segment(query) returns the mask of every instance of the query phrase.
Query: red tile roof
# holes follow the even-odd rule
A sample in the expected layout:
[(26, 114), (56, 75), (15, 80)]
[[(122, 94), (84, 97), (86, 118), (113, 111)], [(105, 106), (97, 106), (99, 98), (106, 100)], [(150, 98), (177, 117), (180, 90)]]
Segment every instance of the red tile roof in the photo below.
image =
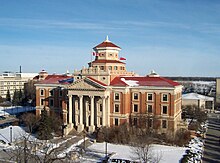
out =
[(70, 84), (67, 82), (60, 82), (60, 81), (72, 78), (72, 77), (64, 75), (49, 75), (43, 80), (36, 83), (39, 84)]
[(134, 84), (134, 86), (147, 86), (164, 87), (174, 87), (180, 85), (180, 84), (169, 79), (168, 79), (161, 77), (151, 77), (145, 76), (147, 77), (117, 77), (112, 80), (110, 84), (112, 86), (128, 86)]
[(103, 42), (93, 48), (107, 47), (114, 47), (122, 49), (120, 47), (116, 45), (109, 41), (105, 41)]
[[(92, 61), (92, 63), (120, 63), (124, 64), (126, 63), (116, 60), (94, 60), (96, 61)], [(91, 62), (90, 61), (90, 63), (91, 63)]]
[(89, 76), (88, 78), (93, 81), (103, 86), (107, 86), (107, 85), (93, 78)]

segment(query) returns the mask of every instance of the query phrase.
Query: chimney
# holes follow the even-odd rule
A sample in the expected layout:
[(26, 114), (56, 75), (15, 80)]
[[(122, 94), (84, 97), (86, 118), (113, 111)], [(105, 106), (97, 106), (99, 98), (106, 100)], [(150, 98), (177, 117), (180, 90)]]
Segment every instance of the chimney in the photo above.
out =
[(18, 72), (22, 73), (22, 70), (20, 65), (20, 71)]

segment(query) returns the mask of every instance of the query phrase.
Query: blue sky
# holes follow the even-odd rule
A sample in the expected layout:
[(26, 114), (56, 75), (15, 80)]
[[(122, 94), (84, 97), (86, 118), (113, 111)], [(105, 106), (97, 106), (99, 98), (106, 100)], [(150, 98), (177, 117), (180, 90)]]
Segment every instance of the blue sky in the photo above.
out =
[(50, 73), (64, 73), (67, 69), (72, 72), (76, 69), (80, 69), (88, 63), (91, 59), (91, 51), (94, 46), (105, 40), (107, 34), (110, 40), (122, 48), (119, 56), (126, 57), (127, 70), (136, 72), (141, 75), (148, 74), (152, 69), (164, 76), (220, 76), (220, 1), (216, 0), (135, 0), (60, 0), (0, 0), (0, 71), (18, 71), (21, 64), (24, 72), (38, 72), (43, 69), (47, 70)]

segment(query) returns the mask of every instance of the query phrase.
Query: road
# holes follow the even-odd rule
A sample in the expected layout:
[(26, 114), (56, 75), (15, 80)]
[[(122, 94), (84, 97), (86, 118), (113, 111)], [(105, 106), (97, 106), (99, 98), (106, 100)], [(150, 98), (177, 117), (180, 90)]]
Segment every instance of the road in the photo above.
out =
[(208, 129), (206, 134), (204, 150), (203, 157), (203, 163), (220, 163), (220, 116), (219, 112), (218, 114), (213, 113), (209, 113), (208, 116)]

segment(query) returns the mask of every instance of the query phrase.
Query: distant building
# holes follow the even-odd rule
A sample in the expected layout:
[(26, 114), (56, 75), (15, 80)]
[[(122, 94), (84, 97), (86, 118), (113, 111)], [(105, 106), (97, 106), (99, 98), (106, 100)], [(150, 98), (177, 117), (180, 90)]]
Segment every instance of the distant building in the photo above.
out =
[(220, 78), (217, 78), (216, 81), (216, 104), (219, 108), (220, 106)]
[[(92, 132), (98, 127), (107, 126), (117, 126), (121, 124), (126, 123), (133, 125), (144, 125), (148, 128), (154, 128), (160, 133), (165, 133), (169, 132), (174, 133), (179, 128), (182, 123), (181, 114), (182, 92), (182, 86), (178, 83), (168, 79), (164, 78), (153, 72), (146, 76), (139, 76), (132, 72), (128, 72), (126, 69), (126, 63), (123, 62), (124, 58), (121, 61), (119, 55), (120, 47), (110, 42), (107, 37), (105, 41), (93, 48), (95, 59), (89, 63), (89, 68), (83, 68), (79, 71), (75, 70), (72, 76), (62, 75), (54, 75), (42, 74), (42, 80), (35, 84), (36, 88), (36, 114), (39, 116), (44, 108), (51, 112), (55, 112), (60, 115), (63, 120), (63, 124), (67, 126), (65, 130), (65, 134), (68, 134), (71, 130), (76, 129), (79, 133), (85, 129)], [(140, 121), (141, 118), (145, 119), (144, 123)]]
[(39, 74), (35, 73), (26, 73), (18, 72), (20, 73), (7, 72), (3, 72), (0, 76), (0, 96), (4, 98), (6, 98), (7, 91), (9, 90), (11, 97), (12, 97), (15, 90), (23, 90), (24, 88), (24, 84), (35, 77), (35, 76)]
[(183, 94), (182, 97), (182, 105), (194, 105), (198, 107), (199, 108), (203, 109), (207, 109), (214, 110), (214, 97), (211, 97), (202, 95), (195, 93), (186, 93), (188, 94)]

